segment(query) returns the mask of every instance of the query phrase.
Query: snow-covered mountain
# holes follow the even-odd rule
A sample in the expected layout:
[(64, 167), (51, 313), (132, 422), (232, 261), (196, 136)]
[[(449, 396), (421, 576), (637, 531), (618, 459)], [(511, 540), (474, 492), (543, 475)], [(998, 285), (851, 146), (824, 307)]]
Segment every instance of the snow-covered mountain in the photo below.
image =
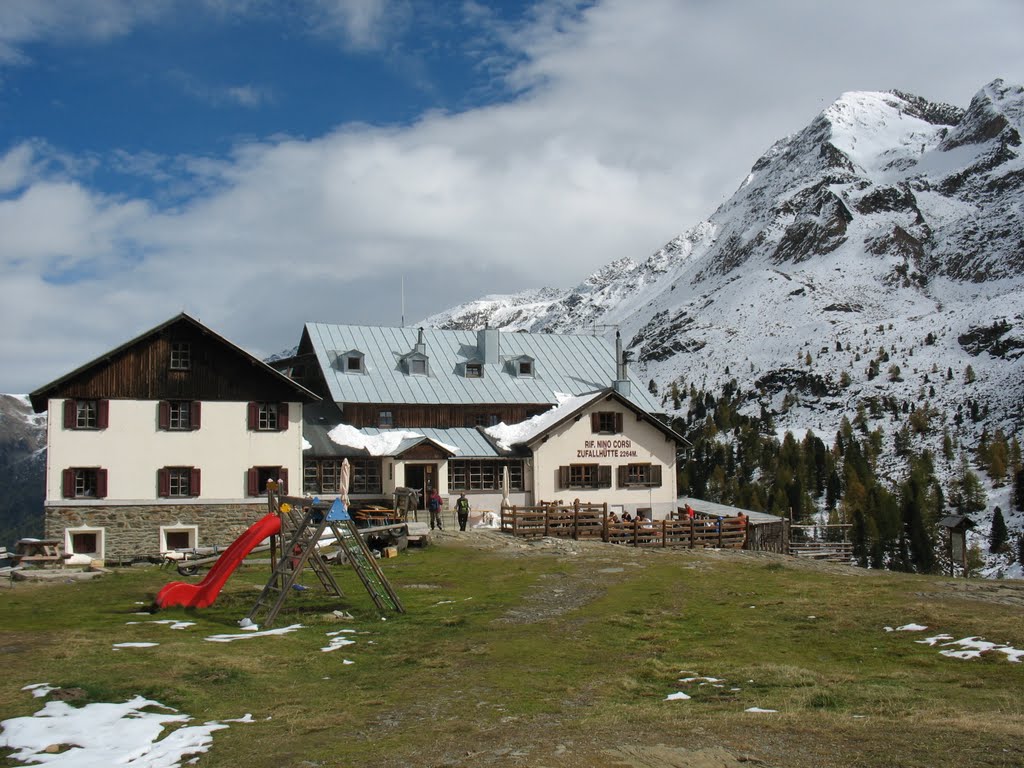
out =
[(665, 396), (672, 382), (714, 391), (733, 377), (748, 398), (745, 408), (756, 414), (763, 405), (776, 414), (776, 425), (799, 432), (809, 427), (830, 443), (844, 415), (852, 419), (859, 406), (886, 399), (889, 408), (875, 409), (871, 425), (895, 432), (894, 408), (927, 406), (935, 415), (936, 436), (946, 425), (965, 446), (974, 446), (983, 428), (1019, 435), (1024, 427), (1024, 159), (1020, 143), (1024, 126), (1024, 88), (995, 80), (977, 93), (966, 110), (899, 92), (845, 93), (801, 131), (776, 143), (755, 164), (734, 195), (711, 215), (641, 262), (626, 258), (607, 265), (568, 291), (546, 289), (480, 299), (423, 320), (439, 328), (502, 327), (514, 330), (609, 333), (618, 328), (633, 355), (633, 369)]
[[(1008, 429), (1021, 427), (1024, 380), (1024, 167), (1020, 146), (1024, 120), (1024, 89), (996, 80), (980, 90), (966, 110), (898, 92), (858, 92), (845, 94), (799, 132), (774, 144), (756, 163), (735, 194), (708, 219), (675, 238), (643, 262), (622, 259), (604, 267), (567, 292), (544, 289), (508, 296), (489, 296), (427, 318), (423, 323), (442, 328), (493, 326), (517, 330), (575, 332), (621, 330), (640, 372), (662, 391), (672, 380), (711, 386), (735, 376), (741, 385), (769, 396), (785, 391), (822, 408), (798, 409), (785, 420), (792, 425), (829, 430), (864, 397), (879, 392), (915, 402), (953, 403), (976, 398)], [(888, 360), (869, 378), (869, 364), (884, 347)], [(974, 370), (974, 383), (964, 382), (968, 365)], [(838, 384), (844, 370), (851, 380), (845, 389)]]

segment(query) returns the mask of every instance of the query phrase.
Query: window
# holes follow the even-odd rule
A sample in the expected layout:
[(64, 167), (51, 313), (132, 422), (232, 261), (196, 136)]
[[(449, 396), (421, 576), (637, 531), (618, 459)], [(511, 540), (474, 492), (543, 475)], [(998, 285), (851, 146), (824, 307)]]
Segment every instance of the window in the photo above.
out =
[(389, 410), (381, 410), (378, 414), (378, 426), (381, 428), (390, 428), (394, 426), (393, 413)]
[(170, 431), (186, 431), (199, 429), (201, 420), (201, 405), (199, 401), (160, 401), (158, 408), (158, 425), (161, 430)]
[(466, 372), (465, 374), (467, 378), (483, 378), (483, 367), (481, 363), (466, 363)]
[[(306, 459), (303, 465), (303, 485), (305, 493), (316, 494), (340, 493), (342, 459)], [(349, 494), (382, 494), (381, 460), (377, 458), (367, 459), (349, 459), (350, 467)]]
[(498, 424), (499, 418), (497, 414), (476, 414), (474, 417), (474, 426), (479, 426), (488, 427)]
[(287, 431), (289, 422), (287, 403), (264, 402), (249, 402), (248, 407), (248, 429), (252, 431)]
[(159, 534), (160, 538), (160, 544), (159, 548), (161, 553), (183, 549), (193, 549), (198, 546), (198, 525), (177, 525), (175, 526), (161, 526)]
[(184, 370), (190, 370), (191, 364), (190, 343), (186, 342), (172, 342), (170, 350), (170, 369), (179, 371)]
[(287, 495), (288, 479), (288, 469), (280, 466), (254, 466), (247, 471), (247, 495), (252, 497), (265, 495), (268, 481), (279, 481), (278, 493)]
[(509, 470), (510, 491), (524, 491), (523, 480), (523, 465), (521, 461), (511, 461), (507, 462), (479, 460), (452, 460), (448, 462), (449, 472), (449, 487), (454, 490), (480, 490), (501, 491), (503, 468), (507, 466)]
[(643, 464), (630, 464), (618, 467), (618, 487), (660, 487), (662, 483), (662, 466), (645, 463)]
[(584, 489), (611, 488), (611, 466), (592, 464), (573, 464), (559, 467), (559, 481), (561, 489)]
[(65, 429), (86, 430), (106, 429), (109, 422), (109, 401), (102, 399), (66, 399), (64, 403), (64, 414), (63, 423)]
[(529, 360), (521, 360), (518, 365), (518, 375), (521, 377), (533, 377), (533, 363)]
[(349, 356), (347, 359), (347, 370), (357, 372), (362, 370), (362, 359), (358, 356)]
[(411, 374), (416, 375), (427, 375), (427, 360), (419, 358), (414, 358), (409, 360), (409, 369)]
[(100, 468), (68, 468), (63, 471), (62, 480), (62, 494), (64, 498), (105, 498), (107, 494), (107, 470)]
[(66, 528), (64, 532), (64, 547), (66, 554), (85, 555), (95, 559), (104, 559), (104, 549), (105, 537), (103, 528), (94, 528), (83, 527), (79, 528)]
[(350, 461), (351, 466), (350, 493), (382, 493), (381, 464), (380, 459), (355, 459)]
[(99, 535), (95, 532), (78, 532), (70, 534), (72, 551), (76, 554), (88, 554), (97, 552)]
[(98, 412), (97, 401), (93, 400), (85, 400), (76, 402), (76, 429), (95, 429), (97, 425), (97, 418)]
[(158, 496), (162, 498), (185, 498), (196, 497), (200, 495), (200, 469), (192, 467), (165, 467), (158, 470)]
[(617, 412), (595, 412), (591, 414), (592, 433), (614, 434), (622, 432), (623, 424), (622, 414)]

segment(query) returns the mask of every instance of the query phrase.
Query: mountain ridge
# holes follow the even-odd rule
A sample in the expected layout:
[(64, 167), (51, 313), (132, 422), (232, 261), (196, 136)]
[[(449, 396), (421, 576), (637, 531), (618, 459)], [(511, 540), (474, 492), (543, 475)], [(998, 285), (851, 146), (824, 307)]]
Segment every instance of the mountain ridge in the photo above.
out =
[[(967, 444), (976, 444), (985, 429), (1018, 433), (1024, 423), (1024, 166), (1019, 145), (1024, 113), (1024, 88), (995, 79), (977, 92), (966, 109), (930, 101), (901, 91), (845, 93), (802, 129), (776, 142), (756, 161), (733, 195), (704, 220), (673, 238), (644, 260), (624, 258), (605, 266), (566, 291), (535, 291), (478, 300), (431, 316), (422, 323), (441, 328), (492, 326), (515, 330), (607, 333), (612, 326), (620, 330), (640, 374), (660, 394), (692, 383), (705, 390), (736, 378), (750, 412), (766, 407), (784, 428), (834, 435), (843, 416), (882, 395), (941, 412), (951, 427), (970, 402), (989, 415), (981, 421), (961, 420), (955, 427)], [(681, 415), (686, 410), (664, 398), (667, 413)]]

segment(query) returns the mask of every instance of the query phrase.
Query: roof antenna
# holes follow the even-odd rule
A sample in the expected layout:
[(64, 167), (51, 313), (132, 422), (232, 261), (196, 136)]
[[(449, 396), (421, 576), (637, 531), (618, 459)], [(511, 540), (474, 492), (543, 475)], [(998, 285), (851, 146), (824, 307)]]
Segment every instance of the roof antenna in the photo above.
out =
[(404, 316), (405, 314), (405, 303), (404, 280), (404, 273), (401, 277), (401, 327), (405, 326)]

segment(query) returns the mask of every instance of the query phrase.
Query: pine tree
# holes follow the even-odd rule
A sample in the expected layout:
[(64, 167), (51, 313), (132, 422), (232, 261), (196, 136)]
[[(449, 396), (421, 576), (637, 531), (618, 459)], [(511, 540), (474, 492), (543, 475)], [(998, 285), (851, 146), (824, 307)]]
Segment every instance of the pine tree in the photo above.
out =
[(989, 538), (990, 544), (989, 552), (994, 553), (1001, 552), (1008, 541), (1008, 532), (1002, 512), (1001, 507), (997, 506), (994, 510)]

